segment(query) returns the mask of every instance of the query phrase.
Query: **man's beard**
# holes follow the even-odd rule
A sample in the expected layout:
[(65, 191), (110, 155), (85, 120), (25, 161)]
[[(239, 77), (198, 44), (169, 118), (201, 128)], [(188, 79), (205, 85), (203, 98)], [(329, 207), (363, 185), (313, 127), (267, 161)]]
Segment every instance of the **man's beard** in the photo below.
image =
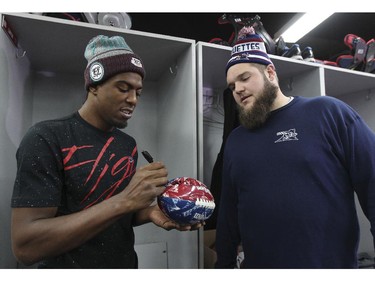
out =
[(275, 99), (276, 99), (278, 88), (267, 80), (265, 78), (265, 83), (262, 91), (258, 98), (254, 102), (253, 106), (248, 110), (245, 109), (238, 105), (237, 105), (239, 113), (239, 121), (241, 125), (248, 129), (254, 129), (258, 128), (265, 123), (269, 115), (272, 106)]
[(127, 121), (125, 122), (117, 122), (114, 124), (114, 128), (115, 127), (119, 129), (124, 129), (128, 126), (128, 122)]

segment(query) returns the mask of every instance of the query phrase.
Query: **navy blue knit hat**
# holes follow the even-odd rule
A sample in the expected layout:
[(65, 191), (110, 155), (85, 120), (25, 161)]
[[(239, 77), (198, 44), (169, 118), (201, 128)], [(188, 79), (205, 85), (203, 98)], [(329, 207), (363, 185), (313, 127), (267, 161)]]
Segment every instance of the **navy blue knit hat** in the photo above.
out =
[(236, 64), (241, 63), (255, 63), (262, 64), (266, 65), (273, 64), (269, 57), (267, 53), (265, 44), (261, 37), (255, 33), (254, 27), (245, 26), (240, 30), (237, 41), (233, 47), (231, 53), (231, 57), (228, 62), (226, 68), (226, 74), (230, 67)]
[(143, 79), (145, 76), (145, 71), (140, 57), (136, 55), (126, 43), (123, 37), (117, 36), (109, 37), (102, 35), (98, 35), (90, 40), (86, 47), (84, 55), (88, 62), (87, 66), (84, 73), (85, 81), (85, 88), (87, 89), (91, 86), (104, 83), (106, 80), (120, 73), (127, 72), (134, 72), (140, 74)]

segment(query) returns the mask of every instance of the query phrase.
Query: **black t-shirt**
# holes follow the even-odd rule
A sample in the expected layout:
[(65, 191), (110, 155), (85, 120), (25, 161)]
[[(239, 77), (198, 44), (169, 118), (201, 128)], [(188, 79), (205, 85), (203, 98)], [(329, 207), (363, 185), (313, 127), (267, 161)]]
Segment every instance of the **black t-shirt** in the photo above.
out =
[[(128, 184), (136, 169), (138, 155), (135, 139), (118, 129), (108, 132), (104, 132), (92, 126), (83, 120), (77, 112), (70, 116), (55, 120), (41, 122), (30, 128), (24, 137), (17, 151), (17, 172), (11, 204), (13, 208), (22, 207), (58, 207), (58, 216), (74, 213), (90, 207), (122, 191)], [(50, 268), (137, 268), (137, 258), (134, 248), (134, 234), (132, 224), (133, 214), (124, 216), (119, 220), (90, 240), (76, 249), (57, 257), (48, 259), (40, 263), (39, 267)]]

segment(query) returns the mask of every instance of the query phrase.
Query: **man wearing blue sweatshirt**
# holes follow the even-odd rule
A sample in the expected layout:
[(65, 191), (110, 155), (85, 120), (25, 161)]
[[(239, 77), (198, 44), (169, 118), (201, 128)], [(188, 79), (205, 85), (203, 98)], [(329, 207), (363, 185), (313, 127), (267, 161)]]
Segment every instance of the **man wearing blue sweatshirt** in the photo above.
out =
[(280, 89), (274, 65), (269, 58), (263, 40), (249, 28), (244, 28), (240, 33), (239, 40), (233, 48), (232, 55), (226, 67), (228, 85), (238, 106), (241, 125), (232, 131), (226, 142), (224, 154), (221, 201), (219, 207), (216, 232), (217, 268), (232, 268), (236, 266), (237, 248), (241, 245), (244, 252), (243, 268), (357, 268), (357, 252), (359, 241), (359, 228), (354, 197), (356, 192), (362, 208), (370, 222), (372, 234), (375, 238), (375, 135), (358, 114), (346, 104), (332, 97), (322, 97), (310, 98), (285, 96)]

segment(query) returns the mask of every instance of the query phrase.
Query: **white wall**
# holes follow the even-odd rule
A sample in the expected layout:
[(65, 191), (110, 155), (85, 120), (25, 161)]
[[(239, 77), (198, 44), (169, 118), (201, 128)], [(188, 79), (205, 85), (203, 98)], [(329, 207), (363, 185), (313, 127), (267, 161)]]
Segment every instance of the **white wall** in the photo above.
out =
[(11, 250), (10, 231), (10, 202), (16, 170), (15, 153), (25, 129), (25, 120), (30, 119), (30, 112), (26, 106), (30, 101), (28, 94), (30, 86), (28, 81), (29, 67), (29, 63), (26, 57), (20, 58), (16, 58), (16, 49), (4, 32), (0, 32), (0, 131), (0, 268), (15, 268), (17, 264)]

